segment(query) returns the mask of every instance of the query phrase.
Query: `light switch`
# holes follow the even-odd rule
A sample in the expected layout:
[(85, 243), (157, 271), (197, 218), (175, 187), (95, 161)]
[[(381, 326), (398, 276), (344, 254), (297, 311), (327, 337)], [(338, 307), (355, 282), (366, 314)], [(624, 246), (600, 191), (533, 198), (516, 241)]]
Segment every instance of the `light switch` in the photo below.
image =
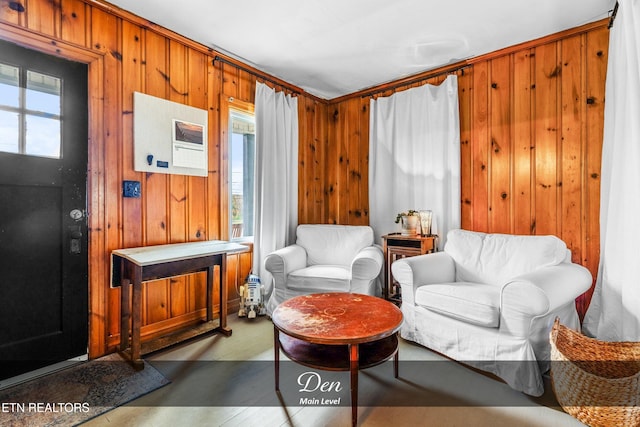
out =
[(141, 187), (139, 181), (129, 181), (125, 180), (123, 183), (123, 197), (128, 198), (139, 198), (141, 195)]

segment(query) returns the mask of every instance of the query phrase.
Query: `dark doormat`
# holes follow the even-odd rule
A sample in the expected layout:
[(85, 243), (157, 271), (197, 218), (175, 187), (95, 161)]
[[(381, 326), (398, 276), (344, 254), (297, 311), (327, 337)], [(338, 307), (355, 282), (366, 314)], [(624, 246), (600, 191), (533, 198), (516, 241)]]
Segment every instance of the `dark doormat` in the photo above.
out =
[(74, 426), (131, 401), (171, 382), (145, 361), (143, 370), (137, 371), (117, 354), (112, 354), (104, 357), (65, 369), (0, 391), (0, 425), (23, 426)]

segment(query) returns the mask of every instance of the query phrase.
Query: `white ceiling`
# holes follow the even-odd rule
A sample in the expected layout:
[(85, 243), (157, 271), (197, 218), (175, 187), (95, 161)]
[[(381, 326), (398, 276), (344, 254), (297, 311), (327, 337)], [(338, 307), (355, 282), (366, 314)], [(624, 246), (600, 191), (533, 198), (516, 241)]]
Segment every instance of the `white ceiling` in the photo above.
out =
[(473, 57), (607, 17), (616, 0), (319, 0), (109, 0), (115, 5), (200, 43), (241, 60), (247, 64), (299, 87), (320, 98), (330, 99), (429, 70), (446, 64)]

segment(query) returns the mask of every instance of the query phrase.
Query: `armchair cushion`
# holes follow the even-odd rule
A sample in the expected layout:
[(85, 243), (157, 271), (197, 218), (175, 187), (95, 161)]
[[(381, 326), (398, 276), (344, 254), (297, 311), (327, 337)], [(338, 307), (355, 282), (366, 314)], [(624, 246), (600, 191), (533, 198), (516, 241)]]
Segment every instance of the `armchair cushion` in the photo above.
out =
[(304, 248), (307, 254), (307, 265), (342, 265), (349, 266), (358, 253), (364, 248), (373, 245), (373, 230), (369, 227), (361, 226), (329, 225), (305, 224), (297, 227), (296, 244)]
[(438, 284), (423, 286), (417, 289), (415, 297), (415, 303), (432, 311), (473, 324), (486, 327), (497, 328), (499, 324), (500, 314), (500, 287), (484, 284), (465, 282), (457, 282), (448, 284)]
[(318, 292), (348, 292), (351, 275), (348, 267), (333, 265), (314, 265), (294, 271), (289, 275), (287, 285), (289, 289), (309, 292), (313, 291)]
[(456, 264), (456, 281), (461, 281), (502, 284), (512, 278), (538, 269), (542, 267), (556, 265), (565, 261), (570, 254), (564, 242), (554, 236), (513, 235), (499, 234), (489, 234), (464, 230), (453, 230), (448, 234), (445, 250), (454, 260)]

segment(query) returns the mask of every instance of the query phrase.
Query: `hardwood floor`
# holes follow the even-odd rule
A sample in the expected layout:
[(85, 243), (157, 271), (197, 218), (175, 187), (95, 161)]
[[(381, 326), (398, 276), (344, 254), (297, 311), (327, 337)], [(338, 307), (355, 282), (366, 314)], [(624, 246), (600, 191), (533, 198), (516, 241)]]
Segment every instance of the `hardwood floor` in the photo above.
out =
[[(225, 403), (221, 406), (201, 403), (200, 398), (215, 389), (237, 395), (238, 403), (255, 395), (274, 396), (271, 370), (273, 357), (273, 326), (267, 317), (250, 320), (231, 315), (228, 324), (234, 330), (231, 337), (213, 335), (198, 339), (146, 356), (146, 360), (164, 374), (172, 383), (129, 404), (106, 413), (84, 424), (89, 427), (108, 426), (240, 426), (245, 427), (298, 426), (302, 427), (347, 426), (351, 425), (351, 410), (349, 406), (282, 405), (250, 406)], [(447, 362), (442, 370), (443, 380), (437, 379), (437, 373), (430, 374), (434, 381), (424, 385), (418, 372), (411, 372), (410, 364), (414, 361), (436, 361), (441, 358), (423, 347), (401, 340), (400, 347), (400, 378), (398, 390), (403, 393), (416, 393), (417, 401), (426, 403), (413, 405), (359, 406), (358, 421), (361, 426), (525, 426), (583, 426), (579, 422), (556, 407), (552, 391), (548, 390), (542, 398), (530, 398), (512, 390), (502, 383), (452, 362)], [(382, 395), (396, 390), (384, 385), (390, 375), (382, 374), (382, 379), (366, 370), (360, 373), (362, 394)], [(251, 361), (253, 365), (269, 371), (268, 381), (258, 380), (252, 384), (251, 371), (238, 375), (230, 361)], [(213, 364), (202, 369), (200, 363), (229, 361), (229, 369), (211, 376), (206, 375), (213, 369)], [(515, 403), (486, 406), (478, 401), (487, 396)], [(474, 384), (481, 384), (480, 390), (474, 391)], [(191, 398), (194, 404), (183, 404)]]

